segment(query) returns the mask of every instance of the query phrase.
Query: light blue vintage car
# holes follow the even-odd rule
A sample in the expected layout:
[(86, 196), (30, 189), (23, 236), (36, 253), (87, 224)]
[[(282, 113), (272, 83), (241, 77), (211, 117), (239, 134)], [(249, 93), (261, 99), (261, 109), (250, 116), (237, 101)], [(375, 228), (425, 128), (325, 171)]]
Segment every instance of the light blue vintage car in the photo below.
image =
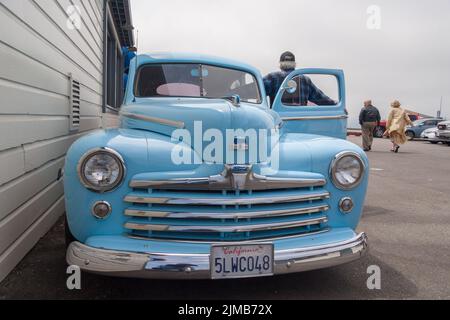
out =
[[(71, 146), (66, 159), (64, 178), (67, 218), (67, 262), (89, 272), (118, 276), (182, 279), (220, 279), (274, 275), (328, 267), (352, 261), (361, 257), (367, 250), (366, 234), (355, 232), (362, 210), (368, 182), (368, 161), (364, 151), (346, 140), (345, 84), (342, 70), (302, 69), (293, 71), (285, 80), (270, 109), (261, 74), (254, 67), (238, 62), (209, 56), (159, 53), (138, 56), (131, 63), (124, 102), (120, 112), (121, 126), (117, 129), (102, 130), (82, 137)], [(327, 80), (334, 81), (337, 93), (333, 105), (320, 105), (320, 101), (305, 101), (305, 80), (311, 80), (317, 90), (328, 88)], [(322, 86), (317, 86), (320, 77), (329, 77)]]

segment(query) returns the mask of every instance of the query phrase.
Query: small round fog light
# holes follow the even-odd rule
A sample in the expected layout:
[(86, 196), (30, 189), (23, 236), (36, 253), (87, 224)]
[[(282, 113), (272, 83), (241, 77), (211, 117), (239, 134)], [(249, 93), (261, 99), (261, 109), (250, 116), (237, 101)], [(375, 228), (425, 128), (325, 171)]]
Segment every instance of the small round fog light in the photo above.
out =
[(111, 206), (108, 202), (104, 201), (99, 201), (95, 203), (92, 208), (92, 214), (98, 219), (104, 219), (110, 214), (111, 210)]
[(344, 213), (348, 213), (353, 210), (354, 205), (353, 200), (349, 197), (345, 197), (340, 200), (339, 205), (340, 211)]

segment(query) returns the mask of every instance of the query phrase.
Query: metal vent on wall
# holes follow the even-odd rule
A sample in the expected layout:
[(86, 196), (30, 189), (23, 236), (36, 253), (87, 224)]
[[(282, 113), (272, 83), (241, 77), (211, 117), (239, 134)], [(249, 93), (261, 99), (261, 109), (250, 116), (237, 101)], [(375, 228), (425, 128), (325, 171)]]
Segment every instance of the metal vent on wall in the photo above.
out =
[(72, 131), (76, 131), (79, 129), (80, 123), (80, 93), (81, 89), (80, 82), (76, 80), (73, 79), (72, 75), (69, 75), (70, 85), (70, 130)]

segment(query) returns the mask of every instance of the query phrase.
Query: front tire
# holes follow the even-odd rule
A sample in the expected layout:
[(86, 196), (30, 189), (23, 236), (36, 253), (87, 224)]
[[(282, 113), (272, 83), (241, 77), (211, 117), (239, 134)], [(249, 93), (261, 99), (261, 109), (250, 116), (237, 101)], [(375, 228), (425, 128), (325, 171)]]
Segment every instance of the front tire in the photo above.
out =
[(406, 133), (405, 133), (409, 141), (412, 141), (415, 137), (415, 136), (414, 132), (410, 131), (406, 131)]

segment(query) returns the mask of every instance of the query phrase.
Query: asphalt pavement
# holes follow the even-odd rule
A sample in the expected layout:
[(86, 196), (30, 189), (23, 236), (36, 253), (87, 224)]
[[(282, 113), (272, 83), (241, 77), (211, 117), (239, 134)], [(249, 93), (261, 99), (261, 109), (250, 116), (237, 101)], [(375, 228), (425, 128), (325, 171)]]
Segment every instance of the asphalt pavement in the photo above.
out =
[[(371, 165), (369, 188), (362, 219), (358, 229), (367, 233), (370, 241), (370, 252), (363, 259), (341, 266), (295, 274), (272, 277), (221, 281), (181, 281), (129, 279), (114, 278), (82, 273), (81, 290), (68, 290), (66, 286), (66, 270), (63, 219), (59, 221), (0, 285), (0, 299), (254, 299), (258, 300), (271, 299), (450, 299), (450, 146), (416, 141), (407, 143), (398, 154), (389, 153), (389, 140), (376, 138), (373, 150), (368, 153)], [(368, 266), (377, 265), (381, 272), (381, 289), (371, 289), (367, 288)], [(351, 141), (360, 144), (360, 138), (350, 137)]]

